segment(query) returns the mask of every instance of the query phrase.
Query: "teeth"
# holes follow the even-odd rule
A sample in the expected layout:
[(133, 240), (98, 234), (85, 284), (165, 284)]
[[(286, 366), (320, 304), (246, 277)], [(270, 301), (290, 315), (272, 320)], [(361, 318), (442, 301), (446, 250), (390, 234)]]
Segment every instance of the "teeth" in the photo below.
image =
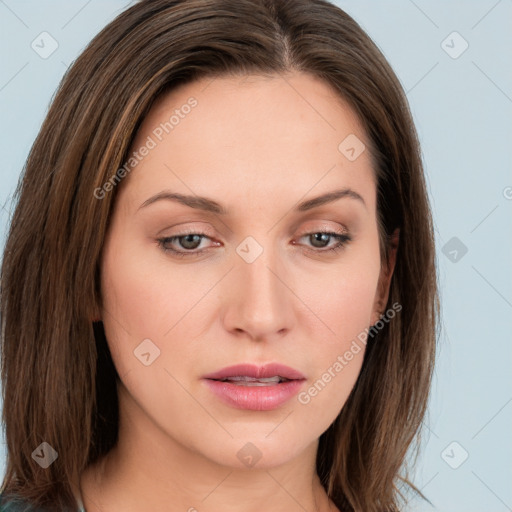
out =
[(266, 386), (276, 384), (288, 379), (285, 379), (279, 376), (275, 376), (267, 378), (256, 378), (245, 376), (236, 376), (223, 379), (223, 382), (230, 382), (236, 385), (255, 386)]
[(229, 377), (224, 380), (235, 381), (257, 382), (255, 381), (263, 382), (279, 382), (280, 378), (279, 376), (275, 376), (267, 378), (257, 378), (245, 376), (232, 376), (234, 377)]

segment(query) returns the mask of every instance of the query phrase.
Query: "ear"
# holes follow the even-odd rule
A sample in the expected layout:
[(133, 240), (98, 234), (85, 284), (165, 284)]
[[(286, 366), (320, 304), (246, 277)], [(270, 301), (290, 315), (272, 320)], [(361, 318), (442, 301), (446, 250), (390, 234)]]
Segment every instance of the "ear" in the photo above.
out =
[(374, 325), (380, 318), (384, 314), (389, 295), (391, 279), (395, 268), (397, 252), (399, 243), (399, 228), (396, 228), (392, 235), (390, 240), (388, 265), (382, 267), (377, 288), (372, 314), (371, 325)]

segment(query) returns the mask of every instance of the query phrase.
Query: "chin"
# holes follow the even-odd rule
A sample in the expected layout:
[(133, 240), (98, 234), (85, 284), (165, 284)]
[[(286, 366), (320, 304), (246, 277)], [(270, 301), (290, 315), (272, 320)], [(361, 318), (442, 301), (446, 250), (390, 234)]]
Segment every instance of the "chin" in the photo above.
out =
[(293, 460), (306, 450), (313, 443), (305, 443), (304, 438), (295, 440), (285, 436), (276, 436), (272, 439), (273, 434), (267, 435), (269, 431), (232, 439), (227, 442), (215, 442), (215, 451), (210, 450), (214, 446), (209, 446), (204, 455), (212, 461), (217, 464), (239, 470), (263, 470), (275, 468), (284, 465)]

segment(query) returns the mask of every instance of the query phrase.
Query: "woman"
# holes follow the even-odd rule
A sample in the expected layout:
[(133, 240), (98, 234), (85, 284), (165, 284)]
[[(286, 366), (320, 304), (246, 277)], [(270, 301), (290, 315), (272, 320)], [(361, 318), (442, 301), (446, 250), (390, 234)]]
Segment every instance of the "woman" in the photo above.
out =
[(2, 371), (7, 468), (2, 487), (4, 510), (143, 510), (398, 511), (410, 490), (405, 463), (418, 440), (432, 376), (439, 312), (433, 229), (417, 137), (403, 90), (382, 54), (352, 18), (335, 6), (322, 0), (142, 0), (125, 11), (98, 35), (66, 73), (29, 156), (20, 185), (2, 265)]

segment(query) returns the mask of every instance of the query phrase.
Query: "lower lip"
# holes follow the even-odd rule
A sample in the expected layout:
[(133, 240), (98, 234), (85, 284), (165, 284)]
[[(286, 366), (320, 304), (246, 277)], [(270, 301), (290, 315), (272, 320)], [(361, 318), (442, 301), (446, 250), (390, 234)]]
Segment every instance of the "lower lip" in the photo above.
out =
[(204, 380), (209, 389), (225, 403), (235, 408), (240, 409), (259, 411), (263, 411), (275, 409), (281, 406), (297, 394), (304, 381), (305, 380), (292, 380), (276, 384), (261, 386), (247, 386), (208, 379)]

